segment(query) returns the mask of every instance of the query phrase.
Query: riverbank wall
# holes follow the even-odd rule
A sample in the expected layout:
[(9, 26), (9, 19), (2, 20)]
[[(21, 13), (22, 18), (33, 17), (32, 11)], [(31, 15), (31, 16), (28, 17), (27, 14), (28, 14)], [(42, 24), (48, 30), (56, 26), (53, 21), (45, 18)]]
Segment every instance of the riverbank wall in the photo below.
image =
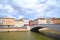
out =
[(5, 31), (30, 31), (27, 29), (0, 29), (0, 32)]

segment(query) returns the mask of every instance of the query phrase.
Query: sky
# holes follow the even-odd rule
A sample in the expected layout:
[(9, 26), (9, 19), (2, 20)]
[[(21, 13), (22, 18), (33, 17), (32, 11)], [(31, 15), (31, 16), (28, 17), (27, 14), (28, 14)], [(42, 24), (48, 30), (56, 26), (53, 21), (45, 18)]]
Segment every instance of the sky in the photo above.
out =
[(39, 17), (48, 18), (52, 18), (53, 17), (60, 18), (60, 0), (0, 0), (0, 18), (12, 18), (19, 19), (23, 18), (32, 19), (41, 18)]

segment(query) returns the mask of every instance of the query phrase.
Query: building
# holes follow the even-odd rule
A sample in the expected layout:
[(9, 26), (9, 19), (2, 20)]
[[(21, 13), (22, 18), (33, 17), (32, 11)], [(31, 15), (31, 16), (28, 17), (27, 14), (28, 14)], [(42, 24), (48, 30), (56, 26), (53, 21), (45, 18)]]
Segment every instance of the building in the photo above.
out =
[(2, 25), (6, 26), (10, 27), (8, 26), (13, 27), (14, 25), (14, 20), (16, 19), (12, 18), (2, 18)]
[(35, 24), (60, 24), (60, 18), (38, 18), (34, 20)]
[(23, 20), (24, 22), (24, 26), (28, 26), (29, 22), (29, 19), (23, 18), (19, 20)]
[(34, 25), (34, 21), (30, 20), (29, 22), (29, 26), (33, 26)]
[(51, 19), (50, 18), (46, 18), (46, 24), (50, 24)]
[(50, 20), (50, 24), (60, 24), (60, 18), (50, 18), (51, 22)]
[(15, 20), (15, 26), (13, 27), (20, 27), (24, 26), (24, 20)]
[(47, 24), (46, 19), (47, 18), (38, 18), (34, 20), (35, 24)]
[(0, 18), (0, 25), (2, 25), (2, 18)]

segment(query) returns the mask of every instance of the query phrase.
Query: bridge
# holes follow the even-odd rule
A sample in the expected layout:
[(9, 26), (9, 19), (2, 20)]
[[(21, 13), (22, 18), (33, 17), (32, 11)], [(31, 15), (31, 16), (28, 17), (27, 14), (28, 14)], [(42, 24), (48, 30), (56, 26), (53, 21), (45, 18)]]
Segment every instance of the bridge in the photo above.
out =
[(33, 30), (38, 31), (38, 29), (45, 28), (52, 29), (60, 32), (60, 24), (40, 24), (38, 25), (30, 26), (30, 30)]

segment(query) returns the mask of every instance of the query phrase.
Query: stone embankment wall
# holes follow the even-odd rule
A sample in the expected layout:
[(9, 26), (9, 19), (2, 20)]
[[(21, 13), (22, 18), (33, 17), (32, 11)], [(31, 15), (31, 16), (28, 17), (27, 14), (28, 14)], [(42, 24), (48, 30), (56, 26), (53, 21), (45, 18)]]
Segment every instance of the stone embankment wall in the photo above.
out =
[(0, 31), (29, 31), (26, 29), (0, 29)]

